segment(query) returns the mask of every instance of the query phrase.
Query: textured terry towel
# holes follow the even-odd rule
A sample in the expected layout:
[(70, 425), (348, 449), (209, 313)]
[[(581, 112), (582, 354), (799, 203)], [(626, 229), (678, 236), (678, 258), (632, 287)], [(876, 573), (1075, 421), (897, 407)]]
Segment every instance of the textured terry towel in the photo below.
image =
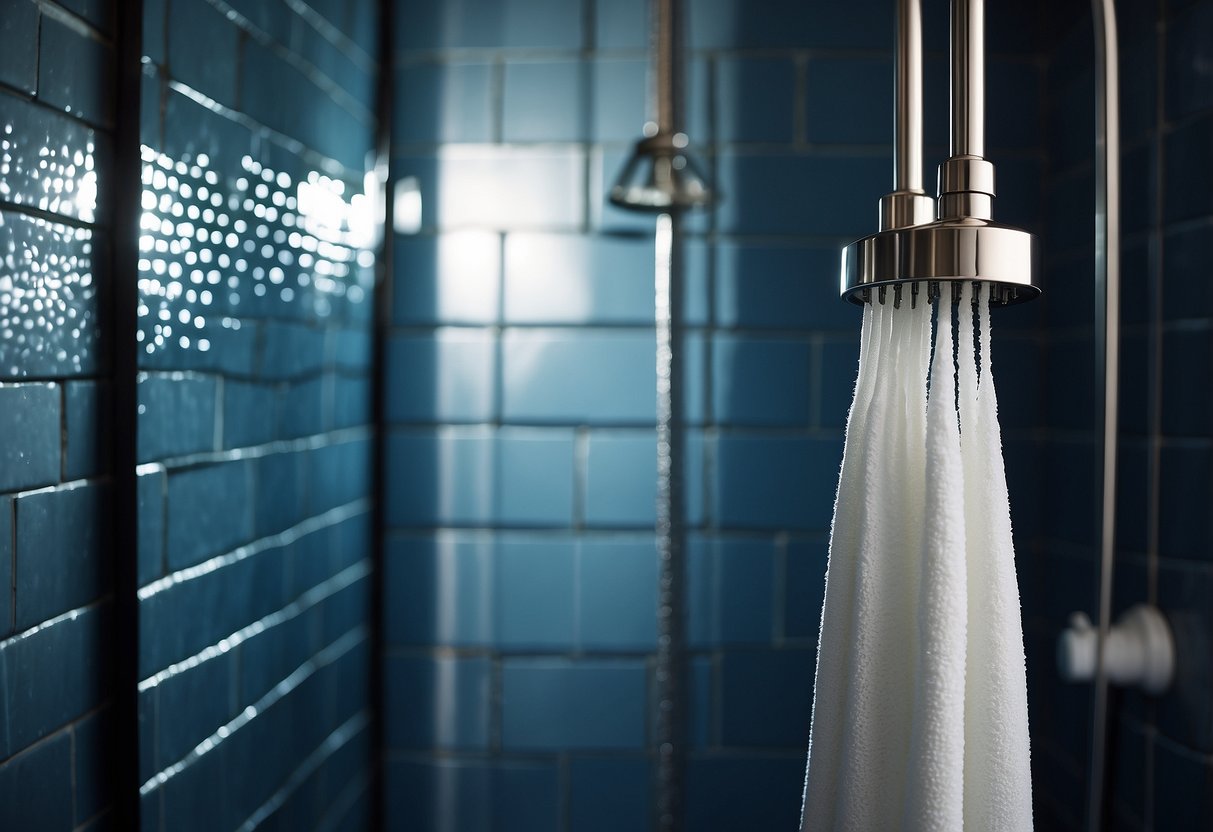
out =
[(1030, 830), (1031, 826), (1026, 699), (1022, 637), (1007, 496), (990, 363), (987, 296), (981, 296), (981, 376), (977, 375), (971, 288), (966, 286), (958, 310), (959, 350), (953, 340), (952, 303), (939, 302), (931, 359), (931, 305), (886, 302), (865, 305), (859, 371), (847, 432), (831, 537), (801, 830)]

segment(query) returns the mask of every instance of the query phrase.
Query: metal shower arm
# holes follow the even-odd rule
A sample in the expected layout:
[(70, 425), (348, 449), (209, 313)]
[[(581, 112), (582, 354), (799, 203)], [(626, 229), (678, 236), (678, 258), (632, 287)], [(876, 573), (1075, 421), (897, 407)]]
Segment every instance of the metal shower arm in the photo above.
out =
[(893, 191), (883, 197), (880, 203), (880, 227), (883, 231), (928, 223), (934, 218), (934, 200), (923, 191), (923, 74), (921, 8), (920, 0), (898, 0), (895, 49), (895, 95), (893, 173)]
[(923, 192), (923, 73), (921, 7), (920, 0), (899, 0), (897, 7), (895, 131), (895, 140), (893, 162), (895, 191)]
[(939, 192), (938, 215), (940, 219), (970, 220), (992, 220), (995, 179), (993, 165), (984, 158), (985, 107), (984, 0), (951, 0), (950, 88), (951, 118), (951, 156), (939, 167)]
[(652, 0), (651, 48), (653, 87), (652, 111), (657, 135), (669, 135), (680, 132), (683, 126), (679, 92), (681, 86), (678, 38), (680, 34), (677, 29), (681, 16), (676, 7), (682, 0)]
[(985, 120), (984, 93), (985, 87), (984, 0), (953, 0), (951, 10), (951, 136), (950, 155), (984, 157)]

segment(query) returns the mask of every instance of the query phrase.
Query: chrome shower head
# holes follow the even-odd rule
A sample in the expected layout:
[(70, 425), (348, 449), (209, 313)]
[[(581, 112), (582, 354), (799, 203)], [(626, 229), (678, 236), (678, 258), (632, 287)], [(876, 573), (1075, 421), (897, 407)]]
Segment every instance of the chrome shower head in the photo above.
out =
[(988, 220), (968, 217), (944, 219), (921, 225), (878, 232), (849, 245), (843, 250), (841, 295), (856, 304), (871, 299), (871, 289), (898, 285), (909, 282), (949, 282), (976, 281), (991, 284), (991, 302), (1004, 305), (1027, 301), (1039, 295), (1041, 290), (1032, 280), (1037, 245), (1034, 237), (1028, 232)]
[(920, 10), (918, 0), (900, 0), (898, 10), (896, 143), (894, 161), (896, 190), (881, 202), (881, 230), (844, 248), (839, 294), (857, 304), (872, 299), (871, 289), (921, 281), (932, 283), (973, 281), (991, 284), (991, 301), (1004, 305), (1031, 300), (1041, 292), (1034, 279), (1037, 241), (1028, 231), (993, 222), (994, 168), (984, 157), (984, 12), (982, 0), (952, 0), (951, 75), (952, 156), (939, 167), (939, 182), (936, 220), (927, 222), (929, 201), (921, 192), (921, 69)]
[(665, 211), (705, 206), (711, 203), (713, 194), (699, 165), (687, 149), (687, 137), (681, 133), (658, 133), (638, 141), (609, 194), (610, 202), (620, 207), (636, 210)]

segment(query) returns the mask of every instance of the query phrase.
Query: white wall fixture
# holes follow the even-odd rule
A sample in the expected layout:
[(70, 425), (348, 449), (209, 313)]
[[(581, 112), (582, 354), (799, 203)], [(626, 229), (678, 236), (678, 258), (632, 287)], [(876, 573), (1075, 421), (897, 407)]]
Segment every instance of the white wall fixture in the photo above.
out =
[[(1170, 628), (1163, 614), (1151, 605), (1139, 604), (1126, 611), (1110, 629), (1104, 642), (1103, 660), (1108, 681), (1123, 687), (1137, 687), (1151, 694), (1161, 694), (1169, 688), (1173, 677), (1175, 650)], [(1060, 675), (1069, 682), (1091, 681), (1096, 674), (1098, 631), (1084, 612), (1074, 612), (1070, 618), (1070, 627), (1061, 633), (1058, 640), (1057, 657)]]

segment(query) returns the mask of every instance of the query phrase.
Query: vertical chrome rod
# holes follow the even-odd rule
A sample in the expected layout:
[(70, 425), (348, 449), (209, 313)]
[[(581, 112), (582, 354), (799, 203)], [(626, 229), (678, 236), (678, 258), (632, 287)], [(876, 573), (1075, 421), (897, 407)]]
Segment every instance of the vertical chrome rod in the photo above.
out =
[(894, 173), (894, 190), (921, 192), (923, 188), (923, 151), (922, 34), (920, 0), (898, 0), (897, 12), (895, 102), (895, 139), (893, 163)]
[(895, 99), (894, 120), (893, 191), (882, 198), (880, 204), (880, 226), (883, 231), (930, 222), (934, 218), (935, 203), (923, 190), (922, 129), (922, 36), (920, 0), (898, 0), (897, 9), (895, 56)]
[(984, 23), (984, 0), (953, 0), (951, 14), (953, 56), (951, 62), (951, 107), (952, 115), (951, 156), (984, 156), (984, 92), (985, 88)]
[(681, 34), (678, 30), (678, 23), (681, 17), (677, 5), (681, 0), (652, 0), (652, 25), (650, 30), (653, 86), (653, 100), (650, 110), (654, 115), (657, 132), (664, 135), (679, 132), (682, 128), (679, 95), (681, 85), (680, 68), (678, 60)]
[(684, 828), (682, 777), (685, 756), (683, 724), (686, 718), (683, 693), (685, 670), (684, 643), (685, 544), (683, 475), (684, 451), (682, 423), (681, 317), (682, 269), (680, 246), (680, 217), (676, 214), (660, 214), (656, 224), (655, 293), (658, 465), (656, 526), (659, 561), (658, 616), (658, 640), (656, 666), (657, 726), (657, 827), (660, 832), (675, 832)]
[(1102, 387), (1102, 453), (1099, 468), (1102, 484), (1100, 516), (1100, 553), (1098, 582), (1098, 633), (1092, 713), (1092, 734), (1087, 815), (1088, 832), (1101, 832), (1104, 794), (1108, 684), (1103, 652), (1110, 625), (1114, 551), (1118, 418), (1119, 314), (1120, 277), (1119, 124), (1119, 99), (1117, 25), (1113, 0), (1092, 0), (1095, 42), (1096, 115), (1095, 278), (1097, 389)]

